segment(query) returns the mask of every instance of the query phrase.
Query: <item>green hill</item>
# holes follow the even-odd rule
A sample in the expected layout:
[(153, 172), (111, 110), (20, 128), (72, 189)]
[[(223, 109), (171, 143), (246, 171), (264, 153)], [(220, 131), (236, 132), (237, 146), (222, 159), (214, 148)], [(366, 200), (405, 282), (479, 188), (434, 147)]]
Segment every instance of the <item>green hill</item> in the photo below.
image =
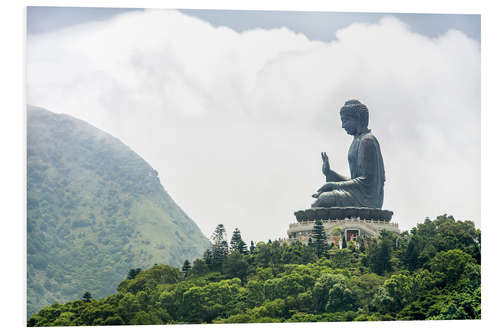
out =
[(162, 186), (157, 173), (147, 162), (120, 141), (85, 122), (63, 114), (56, 114), (37, 107), (28, 106), (27, 117), (27, 292), (28, 316), (49, 304), (79, 298), (86, 290), (96, 297), (103, 297), (115, 292), (117, 284), (126, 276), (130, 268), (147, 267), (156, 263), (180, 266), (184, 260), (199, 257), (210, 244), (194, 222), (179, 208)]
[(307, 245), (274, 241), (269, 243), (259, 242), (247, 252), (245, 247), (233, 246), (227, 251), (227, 241), (214, 242), (213, 247), (191, 265), (185, 265), (182, 272), (176, 267), (157, 265), (125, 279), (119, 284), (116, 293), (103, 299), (92, 299), (88, 297), (63, 304), (54, 304), (41, 310), (27, 321), (28, 326), (136, 325), (195, 323), (231, 323), (349, 321), (481, 319), (481, 234), (471, 221), (457, 221), (451, 216), (443, 215), (432, 221), (428, 219), (411, 230), (398, 234), (384, 231), (375, 239), (360, 239), (350, 242), (345, 249), (331, 248), (324, 252), (320, 241)]

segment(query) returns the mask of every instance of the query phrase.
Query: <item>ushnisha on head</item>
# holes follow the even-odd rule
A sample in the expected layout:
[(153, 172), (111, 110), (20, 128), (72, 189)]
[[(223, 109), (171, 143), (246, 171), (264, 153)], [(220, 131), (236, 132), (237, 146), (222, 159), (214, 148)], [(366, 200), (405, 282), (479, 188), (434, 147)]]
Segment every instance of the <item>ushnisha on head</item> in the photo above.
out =
[(345, 102), (344, 106), (340, 108), (340, 113), (342, 121), (342, 126), (346, 131), (350, 135), (357, 135), (368, 131), (368, 127), (369, 115), (367, 107), (363, 104), (357, 100), (352, 99)]

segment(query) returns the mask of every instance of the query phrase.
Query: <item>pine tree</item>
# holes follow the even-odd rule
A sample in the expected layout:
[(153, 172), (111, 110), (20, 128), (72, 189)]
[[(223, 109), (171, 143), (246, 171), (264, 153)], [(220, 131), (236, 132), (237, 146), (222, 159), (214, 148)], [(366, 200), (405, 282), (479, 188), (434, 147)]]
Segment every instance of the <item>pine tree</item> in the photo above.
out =
[(253, 240), (251, 242), (250, 249), (250, 253), (253, 253), (255, 249), (255, 246)]
[(190, 273), (192, 268), (191, 263), (186, 259), (182, 267), (182, 271), (184, 274), (185, 279)]
[(326, 233), (325, 234), (323, 223), (319, 220), (318, 219), (315, 223), (312, 233), (312, 235), (314, 239), (314, 245), (316, 248), (316, 252), (319, 258), (320, 257), (326, 256), (328, 248)]
[(87, 292), (84, 293), (82, 297), (82, 300), (86, 302), (91, 302), (89, 301), (93, 298), (92, 297), (91, 293), (87, 291)]
[(211, 237), (212, 243), (212, 249), (211, 253), (212, 257), (212, 265), (217, 269), (221, 268), (222, 263), (224, 259), (228, 254), (229, 250), (228, 249), (228, 245), (226, 239), (226, 232), (224, 226), (221, 224), (219, 224), (214, 232)]
[(241, 235), (241, 234), (238, 228), (235, 228), (233, 232), (232, 238), (230, 242), (230, 251), (231, 253), (236, 251), (242, 254), (248, 254), (248, 251), (246, 243), (242, 240)]
[(213, 259), (213, 253), (211, 248), (210, 248), (206, 250), (203, 255), (203, 259), (204, 263), (208, 265), (209, 266), (213, 265), (214, 260)]
[(308, 240), (308, 246), (312, 246), (313, 245), (312, 238), (309, 237)]

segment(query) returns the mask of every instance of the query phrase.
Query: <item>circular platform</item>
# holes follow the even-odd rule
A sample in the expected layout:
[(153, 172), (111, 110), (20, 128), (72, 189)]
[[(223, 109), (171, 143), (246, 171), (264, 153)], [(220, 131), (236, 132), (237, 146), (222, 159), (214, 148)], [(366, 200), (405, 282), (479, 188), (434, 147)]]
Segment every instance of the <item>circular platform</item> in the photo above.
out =
[(347, 218), (353, 218), (358, 217), (364, 220), (390, 221), (392, 217), (393, 213), (392, 211), (365, 207), (329, 207), (327, 208), (319, 207), (317, 208), (311, 208), (304, 210), (299, 210), (294, 213), (298, 222), (321, 220), (341, 220)]

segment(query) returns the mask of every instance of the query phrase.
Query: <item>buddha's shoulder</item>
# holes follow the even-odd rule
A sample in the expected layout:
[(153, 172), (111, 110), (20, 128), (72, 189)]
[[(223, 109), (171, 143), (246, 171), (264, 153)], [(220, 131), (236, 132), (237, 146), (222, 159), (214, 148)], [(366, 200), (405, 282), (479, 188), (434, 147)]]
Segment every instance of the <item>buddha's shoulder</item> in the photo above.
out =
[(364, 133), (361, 137), (361, 141), (364, 142), (378, 142), (375, 136), (371, 131), (370, 132)]

